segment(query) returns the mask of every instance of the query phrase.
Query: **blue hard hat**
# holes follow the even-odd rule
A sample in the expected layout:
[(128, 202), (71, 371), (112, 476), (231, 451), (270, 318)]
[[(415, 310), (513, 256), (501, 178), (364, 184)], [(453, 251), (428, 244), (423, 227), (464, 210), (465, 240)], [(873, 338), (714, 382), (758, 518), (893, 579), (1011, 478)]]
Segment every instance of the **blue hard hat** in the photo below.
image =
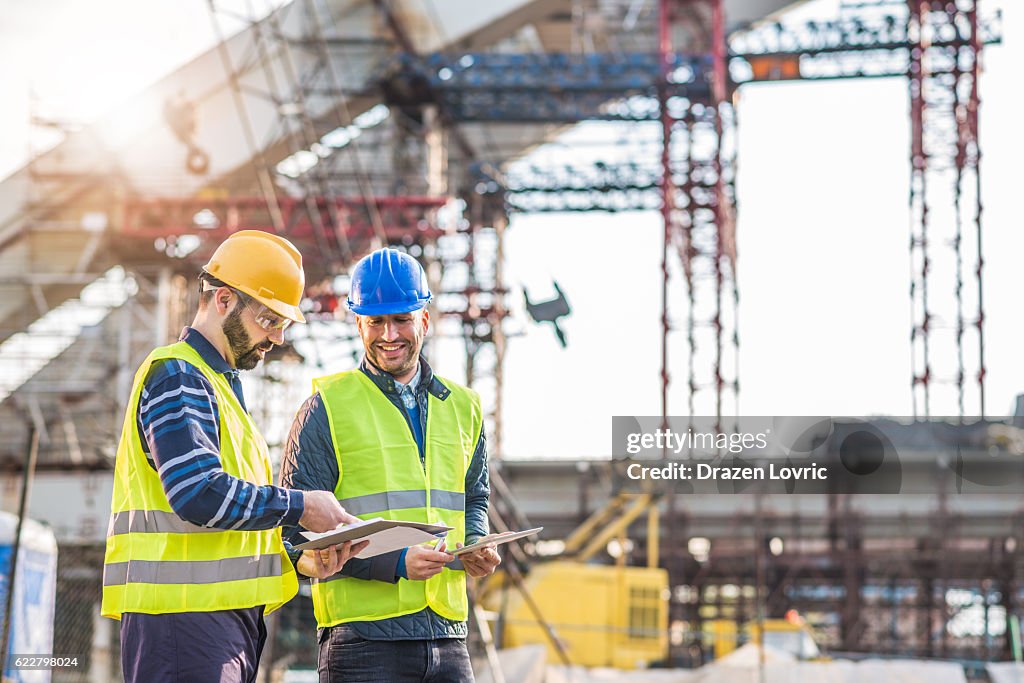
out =
[(387, 247), (371, 253), (360, 260), (353, 269), (350, 290), (347, 303), (350, 309), (360, 315), (385, 315), (409, 312), (421, 309), (427, 305), (432, 297), (424, 269), (416, 259), (405, 253)]

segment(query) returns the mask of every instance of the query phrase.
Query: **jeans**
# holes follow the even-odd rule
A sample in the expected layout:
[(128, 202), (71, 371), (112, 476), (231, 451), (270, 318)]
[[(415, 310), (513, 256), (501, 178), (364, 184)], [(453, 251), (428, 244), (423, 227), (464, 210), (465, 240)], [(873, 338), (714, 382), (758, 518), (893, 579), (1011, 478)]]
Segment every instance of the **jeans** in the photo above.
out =
[(363, 639), (347, 626), (341, 625), (321, 630), (318, 669), (320, 683), (472, 683), (474, 679), (470, 660), (465, 640), (453, 638), (430, 640), (395, 640), (387, 641)]

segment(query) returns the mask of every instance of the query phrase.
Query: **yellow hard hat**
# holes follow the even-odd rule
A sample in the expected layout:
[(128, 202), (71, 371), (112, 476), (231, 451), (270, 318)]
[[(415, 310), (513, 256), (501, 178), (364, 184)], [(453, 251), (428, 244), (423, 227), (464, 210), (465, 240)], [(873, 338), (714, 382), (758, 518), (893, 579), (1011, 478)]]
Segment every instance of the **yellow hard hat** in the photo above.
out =
[(218, 247), (203, 270), (222, 282), (249, 295), (276, 313), (294, 321), (304, 323), (305, 319), (299, 308), (304, 289), (304, 274), (300, 253), (290, 241), (278, 235), (257, 230), (243, 230), (233, 234)]

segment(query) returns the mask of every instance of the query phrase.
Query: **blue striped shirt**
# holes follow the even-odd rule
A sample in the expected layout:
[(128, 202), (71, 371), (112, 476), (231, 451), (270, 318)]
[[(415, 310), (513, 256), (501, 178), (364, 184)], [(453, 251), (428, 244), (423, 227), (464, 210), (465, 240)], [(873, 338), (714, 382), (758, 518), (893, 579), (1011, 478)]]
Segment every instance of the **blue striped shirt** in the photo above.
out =
[[(296, 524), (303, 513), (303, 494), (299, 491), (270, 485), (260, 486), (224, 473), (219, 459), (220, 435), (218, 406), (212, 385), (197, 367), (182, 360), (170, 359), (153, 364), (145, 379), (137, 414), (137, 422), (143, 448), (151, 464), (157, 471), (171, 507), (182, 519), (201, 526), (237, 530), (258, 530)], [(204, 336), (192, 328), (186, 328), (180, 338), (194, 348), (213, 370), (225, 375), (244, 410), (245, 402), (237, 369), (232, 368)]]

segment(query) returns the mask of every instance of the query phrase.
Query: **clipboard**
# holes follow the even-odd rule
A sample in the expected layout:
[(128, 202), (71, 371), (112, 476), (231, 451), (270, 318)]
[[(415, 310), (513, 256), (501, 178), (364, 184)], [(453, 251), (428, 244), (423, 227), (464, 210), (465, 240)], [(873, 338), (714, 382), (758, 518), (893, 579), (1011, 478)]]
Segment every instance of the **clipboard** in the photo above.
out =
[(429, 541), (434, 541), (454, 528), (444, 525), (398, 520), (386, 520), (379, 517), (340, 527), (335, 530), (323, 533), (301, 532), (309, 540), (293, 547), (300, 550), (318, 550), (348, 541), (357, 542), (369, 539), (370, 544), (354, 557), (364, 559)]
[(545, 527), (538, 527), (532, 529), (515, 532), (507, 532), (500, 534), (493, 534), (483, 537), (472, 544), (458, 549), (449, 549), (445, 551), (452, 555), (457, 556), (474, 551), (485, 546), (493, 544), (498, 545), (506, 543), (539, 533)]

